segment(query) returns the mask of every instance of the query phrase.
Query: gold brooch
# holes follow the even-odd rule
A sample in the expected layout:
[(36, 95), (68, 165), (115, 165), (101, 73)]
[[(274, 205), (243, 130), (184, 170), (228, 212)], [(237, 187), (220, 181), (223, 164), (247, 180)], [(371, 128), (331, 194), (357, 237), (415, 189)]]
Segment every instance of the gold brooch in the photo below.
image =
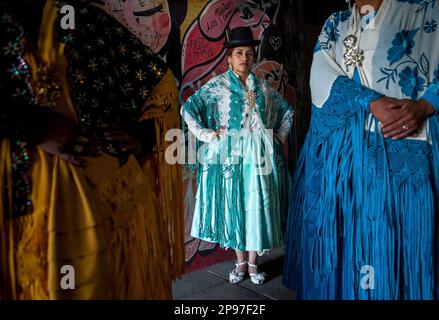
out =
[(255, 91), (253, 91), (251, 90), (247, 92), (246, 97), (247, 104), (252, 108), (255, 106), (255, 102), (256, 102), (257, 95)]

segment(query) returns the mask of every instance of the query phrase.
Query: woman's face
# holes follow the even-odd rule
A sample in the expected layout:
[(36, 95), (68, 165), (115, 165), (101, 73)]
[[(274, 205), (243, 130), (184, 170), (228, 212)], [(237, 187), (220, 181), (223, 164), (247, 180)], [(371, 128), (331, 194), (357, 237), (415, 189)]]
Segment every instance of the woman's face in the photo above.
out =
[(155, 52), (159, 52), (167, 42), (171, 27), (171, 21), (168, 3), (167, 0), (131, 0), (129, 1), (122, 1), (121, 6), (125, 17), (128, 21), (129, 25), (138, 33), (141, 41)]
[(234, 71), (240, 74), (248, 74), (253, 66), (255, 57), (254, 56), (254, 51), (253, 47), (246, 46), (244, 47), (237, 47), (233, 49), (232, 54), (228, 56), (228, 63), (232, 65)]

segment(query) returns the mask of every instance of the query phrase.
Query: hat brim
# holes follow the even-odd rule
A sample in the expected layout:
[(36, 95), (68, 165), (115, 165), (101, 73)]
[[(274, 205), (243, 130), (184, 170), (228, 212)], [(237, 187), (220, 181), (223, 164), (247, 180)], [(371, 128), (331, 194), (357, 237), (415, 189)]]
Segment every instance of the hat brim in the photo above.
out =
[(245, 46), (249, 46), (254, 47), (259, 45), (261, 41), (259, 40), (233, 40), (231, 41), (225, 42), (224, 45), (225, 48), (232, 48)]

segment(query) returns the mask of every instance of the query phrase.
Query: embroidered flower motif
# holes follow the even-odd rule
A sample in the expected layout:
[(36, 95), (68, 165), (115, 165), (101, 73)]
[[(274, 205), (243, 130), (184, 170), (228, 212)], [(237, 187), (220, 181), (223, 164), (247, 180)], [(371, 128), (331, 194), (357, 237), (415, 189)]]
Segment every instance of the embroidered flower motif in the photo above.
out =
[(397, 0), (400, 2), (407, 2), (411, 4), (418, 4), (422, 2), (424, 0)]
[(427, 33), (432, 33), (436, 31), (438, 26), (435, 20), (433, 20), (425, 22), (424, 27), (424, 31)]
[(326, 22), (324, 26), (321, 34), (318, 39), (314, 52), (317, 52), (323, 49), (331, 49), (331, 42), (334, 42), (338, 40), (340, 36), (339, 31), (339, 26), (340, 22), (344, 22), (348, 20), (352, 13), (351, 9), (346, 11), (339, 12), (332, 15)]
[(419, 29), (415, 29), (413, 30), (403, 30), (397, 33), (392, 43), (392, 47), (388, 51), (388, 56), (387, 58), (391, 65), (400, 60), (405, 55), (410, 55), (415, 45), (415, 41), (413, 40), (415, 36)]
[(418, 76), (418, 70), (416, 67), (412, 69), (410, 67), (406, 67), (399, 75), (400, 80), (399, 84), (403, 93), (412, 99), (418, 99), (418, 92), (423, 91), (424, 87), (425, 80), (421, 77)]
[(435, 5), (437, 0), (398, 0), (399, 2), (403, 2), (411, 4), (415, 4), (419, 6), (418, 7), (414, 12), (415, 13), (421, 13), (426, 11), (429, 7), (432, 9), (433, 9)]
[(338, 31), (337, 27), (338, 21), (337, 19), (331, 19), (330, 21), (329, 19), (324, 27), (324, 29), (327, 35), (329, 41), (336, 41), (338, 38)]

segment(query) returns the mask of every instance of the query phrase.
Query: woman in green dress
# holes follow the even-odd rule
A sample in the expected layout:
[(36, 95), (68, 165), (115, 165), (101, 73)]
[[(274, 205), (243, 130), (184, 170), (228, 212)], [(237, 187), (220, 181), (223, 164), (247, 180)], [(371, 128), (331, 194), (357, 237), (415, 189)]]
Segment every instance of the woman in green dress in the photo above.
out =
[(257, 270), (257, 254), (261, 255), (268, 250), (281, 246), (283, 238), (282, 226), (288, 206), (286, 197), (289, 178), (288, 168), (282, 153), (282, 145), (286, 139), (291, 128), (293, 111), (287, 102), (264, 79), (258, 79), (251, 70), (255, 60), (255, 47), (259, 44), (259, 40), (254, 40), (251, 29), (247, 27), (238, 27), (230, 31), (228, 38), (224, 45), (227, 50), (229, 70), (211, 79), (186, 101), (181, 110), (183, 118), (191, 134), (195, 136), (197, 141), (197, 179), (198, 187), (191, 236), (207, 241), (219, 243), (221, 247), (235, 249), (237, 257), (236, 269), (230, 272), (229, 278), (232, 283), (242, 282), (247, 270), (254, 284), (262, 284), (265, 280), (266, 274)]

